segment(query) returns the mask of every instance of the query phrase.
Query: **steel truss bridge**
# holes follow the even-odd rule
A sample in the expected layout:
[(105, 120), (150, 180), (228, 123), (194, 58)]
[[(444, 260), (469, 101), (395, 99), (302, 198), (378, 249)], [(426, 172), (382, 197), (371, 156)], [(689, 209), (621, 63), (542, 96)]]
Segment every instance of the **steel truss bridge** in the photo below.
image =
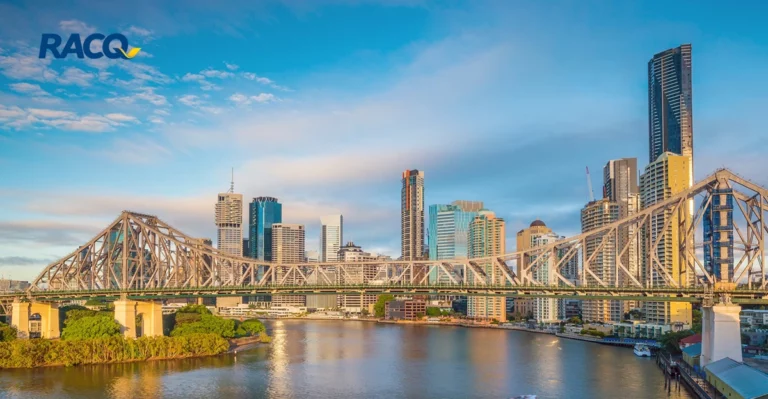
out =
[[(0, 293), (0, 306), (6, 308), (12, 300), (57, 301), (96, 297), (113, 298), (157, 299), (173, 297), (238, 296), (268, 294), (304, 295), (309, 294), (367, 294), (394, 293), (422, 295), (434, 294), (662, 301), (700, 301), (704, 299), (728, 299), (738, 303), (768, 303), (765, 257), (767, 190), (723, 168), (688, 189), (596, 229), (544, 245), (501, 255), (474, 259), (311, 263), (288, 264), (267, 262), (229, 255), (179, 231), (155, 216), (126, 211), (92, 239), (65, 257), (47, 266), (25, 292)], [(712, 250), (714, 239), (703, 235), (705, 222), (718, 232), (730, 234), (733, 239), (732, 250), (707, 264), (698, 255)], [(727, 208), (731, 211), (728, 223), (713, 223), (713, 215)], [(600, 260), (609, 251), (615, 260), (609, 264)], [(733, 199), (723, 203), (723, 192)]]

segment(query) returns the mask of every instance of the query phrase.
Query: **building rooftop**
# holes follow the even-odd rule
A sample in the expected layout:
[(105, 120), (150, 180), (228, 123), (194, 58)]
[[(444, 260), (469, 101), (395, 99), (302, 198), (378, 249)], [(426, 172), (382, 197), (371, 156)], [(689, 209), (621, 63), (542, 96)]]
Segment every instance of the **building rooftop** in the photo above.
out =
[(706, 372), (710, 373), (725, 383), (740, 396), (747, 399), (758, 398), (768, 395), (768, 375), (754, 368), (726, 357), (708, 365), (704, 368)]
[(702, 347), (701, 349), (702, 345), (701, 343), (697, 343), (687, 347), (682, 350), (683, 353), (688, 355), (692, 357), (696, 357), (701, 355)]
[(691, 336), (684, 338), (680, 340), (680, 344), (684, 344), (688, 345), (691, 344), (700, 343), (702, 342), (702, 338), (701, 334), (698, 333)]
[(535, 219), (530, 225), (530, 227), (546, 227), (546, 224), (542, 221), (539, 219)]

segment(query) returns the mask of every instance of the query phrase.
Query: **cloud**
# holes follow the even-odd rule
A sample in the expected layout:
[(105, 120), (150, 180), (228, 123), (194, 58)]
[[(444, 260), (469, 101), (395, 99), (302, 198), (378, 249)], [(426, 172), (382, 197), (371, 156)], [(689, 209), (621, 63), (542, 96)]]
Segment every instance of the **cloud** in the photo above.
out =
[(239, 67), (239, 66), (235, 64), (230, 64), (226, 62), (224, 62), (224, 63), (228, 70), (234, 71), (240, 68)]
[(206, 79), (203, 75), (199, 74), (186, 73), (181, 79), (183, 81), (198, 81)]
[(166, 110), (161, 109), (157, 109), (153, 111), (156, 114), (160, 115), (169, 116), (170, 114), (171, 113)]
[(94, 80), (97, 76), (92, 73), (86, 72), (78, 68), (72, 67), (68, 67), (60, 76), (57, 81), (62, 84), (69, 85), (76, 85), (86, 87), (91, 85), (91, 80)]
[(276, 101), (277, 99), (273, 94), (269, 93), (261, 93), (257, 95), (253, 96), (247, 96), (240, 93), (236, 93), (229, 97), (229, 100), (239, 105), (248, 105), (253, 102), (262, 103), (266, 103)]
[(255, 81), (261, 84), (267, 85), (271, 87), (280, 90), (287, 91), (291, 90), (286, 87), (278, 85), (270, 79), (265, 77), (261, 77), (254, 73), (250, 72), (242, 72), (242, 76), (246, 79)]
[(178, 101), (183, 104), (190, 107), (196, 107), (200, 105), (201, 105), (201, 101), (198, 96), (194, 95), (183, 95), (178, 98)]
[(105, 117), (111, 120), (119, 122), (138, 122), (137, 118), (127, 115), (119, 113), (112, 113), (110, 114), (106, 114)]
[(0, 54), (0, 67), (2, 74), (11, 79), (24, 80), (47, 81), (52, 81), (57, 78), (58, 73), (49, 67), (53, 58), (48, 58), (40, 59), (37, 50), (30, 47), (25, 47), (16, 50), (13, 54), (5, 55)]
[(45, 247), (54, 246), (71, 246), (73, 251), (78, 245), (82, 245), (91, 237), (96, 235), (102, 227), (92, 224), (34, 220), (22, 220), (4, 221), (0, 220), (0, 244), (7, 244), (11, 246), (22, 244)]
[(139, 27), (131, 25), (126, 31), (127, 33), (139, 36), (146, 37), (150, 37), (153, 33), (152, 31)]
[(201, 71), (200, 74), (206, 77), (224, 79), (229, 78), (234, 76), (234, 74), (230, 72), (211, 69), (208, 69)]
[(11, 89), (17, 92), (34, 96), (50, 96), (51, 94), (42, 89), (39, 85), (35, 84), (25, 83), (16, 83), (8, 85), (12, 88)]
[(44, 109), (28, 108), (27, 111), (33, 116), (45, 119), (64, 118), (70, 118), (75, 116), (76, 114), (72, 112), (55, 110)]
[(72, 19), (74, 20), (64, 20), (59, 22), (59, 26), (62, 31), (69, 33), (75, 33), (80, 34), (82, 39), (87, 35), (96, 32), (96, 28), (85, 23), (81, 21)]
[(132, 104), (141, 101), (150, 103), (156, 105), (167, 105), (167, 100), (165, 96), (155, 93), (154, 88), (148, 87), (140, 87), (136, 93), (126, 96), (120, 96), (105, 99), (108, 103), (125, 104)]
[(0, 257), (0, 266), (35, 266), (46, 265), (51, 263), (56, 259), (48, 258), (36, 258), (17, 256), (7, 256), (3, 257)]
[(152, 123), (157, 124), (165, 124), (165, 120), (163, 118), (156, 116), (151, 116), (147, 119)]
[(90, 132), (100, 132), (111, 131), (127, 122), (139, 123), (136, 118), (128, 115), (117, 113), (108, 114), (104, 116), (96, 114), (81, 115), (68, 111), (34, 108), (27, 108), (25, 111), (18, 107), (8, 108), (0, 106), (0, 121), (7, 127), (18, 129), (29, 126), (39, 127), (51, 127), (64, 130)]

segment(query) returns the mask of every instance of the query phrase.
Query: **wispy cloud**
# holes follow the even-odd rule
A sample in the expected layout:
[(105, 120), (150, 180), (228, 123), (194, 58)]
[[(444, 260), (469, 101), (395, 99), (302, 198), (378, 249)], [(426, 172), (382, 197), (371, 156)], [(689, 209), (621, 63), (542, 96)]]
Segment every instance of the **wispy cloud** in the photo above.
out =
[(117, 127), (129, 122), (134, 123), (139, 123), (136, 118), (128, 115), (116, 113), (104, 115), (93, 114), (81, 115), (68, 111), (34, 108), (23, 109), (16, 107), (9, 108), (0, 106), (0, 121), (7, 127), (18, 129), (25, 127), (51, 127), (66, 130), (88, 132), (104, 132), (113, 130)]
[(229, 97), (229, 100), (239, 105), (248, 105), (254, 102), (259, 103), (266, 103), (276, 101), (277, 99), (273, 94), (269, 93), (261, 93), (257, 95), (251, 96), (247, 96), (243, 94), (239, 93), (235, 93)]

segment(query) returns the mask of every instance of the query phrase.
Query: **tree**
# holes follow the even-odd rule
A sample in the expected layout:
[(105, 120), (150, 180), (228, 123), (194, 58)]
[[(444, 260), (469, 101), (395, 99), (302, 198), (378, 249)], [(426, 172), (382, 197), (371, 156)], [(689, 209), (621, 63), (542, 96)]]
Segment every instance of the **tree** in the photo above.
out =
[(365, 317), (369, 316), (369, 312), (368, 309), (365, 308), (361, 310), (361, 314), (364, 318)]
[(743, 332), (741, 334), (741, 343), (744, 345), (750, 345), (751, 341), (751, 337), (747, 334)]
[(178, 323), (171, 332), (171, 336), (185, 336), (195, 334), (216, 334), (225, 338), (233, 338), (236, 332), (235, 321), (230, 319), (226, 319), (208, 314), (202, 314), (200, 320), (195, 322), (190, 322), (179, 325)]
[(238, 329), (244, 330), (246, 336), (254, 336), (266, 331), (264, 324), (260, 320), (256, 319), (249, 319), (244, 321), (239, 324)]
[(108, 337), (120, 335), (120, 325), (114, 319), (113, 315), (98, 314), (96, 315), (67, 320), (66, 325), (61, 336), (63, 340), (78, 340)]
[(9, 325), (0, 322), (0, 342), (6, 342), (15, 340), (17, 337), (17, 329)]
[(421, 320), (425, 315), (424, 313), (420, 312), (416, 313), (415, 316), (416, 320)]
[(205, 305), (190, 304), (180, 308), (177, 310), (177, 314), (180, 313), (191, 313), (206, 314), (211, 315), (211, 312)]
[(437, 317), (441, 316), (441, 312), (439, 308), (437, 307), (427, 307), (426, 310), (426, 315), (430, 317)]
[(699, 310), (693, 310), (692, 313), (692, 328), (691, 328), (694, 333), (701, 333), (702, 331), (702, 312)]
[(579, 316), (573, 316), (567, 320), (567, 323), (571, 324), (575, 324), (579, 325), (584, 324)]
[(377, 300), (374, 306), (375, 317), (379, 318), (383, 318), (385, 315), (385, 304), (390, 301), (394, 300), (394, 295), (390, 294), (383, 294), (378, 296)]
[(668, 332), (662, 335), (658, 340), (661, 347), (665, 349), (669, 352), (673, 354), (679, 354), (681, 351), (679, 345), (680, 340), (689, 336), (693, 335), (693, 332), (689, 330), (685, 330), (677, 332)]

